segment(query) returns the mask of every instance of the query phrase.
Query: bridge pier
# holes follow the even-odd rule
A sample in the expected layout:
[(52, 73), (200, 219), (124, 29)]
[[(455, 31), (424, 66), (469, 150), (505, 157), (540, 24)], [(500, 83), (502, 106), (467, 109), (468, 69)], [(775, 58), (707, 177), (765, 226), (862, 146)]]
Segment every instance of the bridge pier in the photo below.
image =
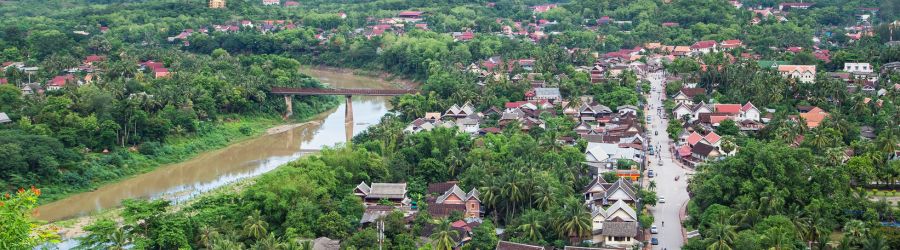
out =
[(286, 107), (286, 113), (285, 111), (284, 119), (286, 119), (292, 115), (293, 114), (292, 103), (292, 99), (293, 95), (286, 95), (284, 96)]
[(345, 95), (346, 99), (345, 110), (345, 132), (346, 142), (349, 143), (351, 142), (353, 134), (353, 118), (352, 99), (352, 95)]

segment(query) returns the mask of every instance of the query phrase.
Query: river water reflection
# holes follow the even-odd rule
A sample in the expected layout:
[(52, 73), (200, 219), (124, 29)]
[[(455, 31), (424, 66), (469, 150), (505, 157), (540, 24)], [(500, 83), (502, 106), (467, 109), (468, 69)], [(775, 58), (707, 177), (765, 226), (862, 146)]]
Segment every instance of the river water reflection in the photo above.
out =
[[(345, 104), (317, 116), (311, 121), (316, 121), (280, 133), (270, 134), (255, 138), (218, 150), (206, 153), (184, 162), (161, 167), (153, 171), (116, 183), (105, 185), (94, 191), (78, 194), (37, 208), (37, 217), (43, 220), (54, 221), (81, 216), (105, 209), (119, 206), (122, 200), (130, 198), (161, 198), (176, 202), (182, 202), (209, 190), (246, 178), (256, 176), (272, 170), (283, 164), (296, 159), (309, 152), (346, 141), (347, 135), (346, 130), (347, 126), (353, 126), (353, 134), (357, 134), (372, 125), (378, 123), (381, 117), (389, 111), (389, 97), (356, 96), (352, 98), (353, 123), (345, 124)], [(379, 79), (323, 70), (303, 69), (302, 71), (333, 87), (342, 88), (397, 88), (388, 82)]]

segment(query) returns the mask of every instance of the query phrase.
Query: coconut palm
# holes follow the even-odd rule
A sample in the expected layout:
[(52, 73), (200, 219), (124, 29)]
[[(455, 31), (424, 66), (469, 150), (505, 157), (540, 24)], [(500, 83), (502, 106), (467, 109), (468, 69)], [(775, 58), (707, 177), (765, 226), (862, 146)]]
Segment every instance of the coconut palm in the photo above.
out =
[(217, 237), (218, 236), (218, 232), (212, 227), (209, 226), (209, 225), (205, 225), (200, 228), (199, 242), (202, 247), (206, 247), (207, 248), (211, 247), (213, 239)]
[(534, 202), (535, 207), (540, 209), (547, 210), (556, 204), (556, 199), (557, 195), (554, 187), (550, 185), (540, 185), (535, 187), (534, 198)]
[(267, 222), (262, 219), (260, 210), (255, 210), (252, 214), (247, 216), (243, 224), (243, 233), (248, 237), (255, 239), (260, 239), (266, 235), (268, 226)]
[(433, 234), (429, 237), (432, 241), (432, 244), (436, 250), (452, 250), (457, 245), (455, 239), (453, 238), (458, 237), (459, 232), (450, 228), (449, 222), (445, 220), (441, 220), (438, 224)]
[(720, 221), (712, 225), (709, 230), (708, 238), (713, 240), (713, 243), (707, 247), (707, 250), (730, 250), (732, 249), (731, 245), (736, 237), (736, 231), (735, 233), (736, 226), (731, 225), (726, 222), (724, 216)]
[(652, 191), (656, 189), (657, 185), (655, 181), (656, 180), (652, 180), (649, 182), (648, 189), (648, 190)]
[(538, 217), (534, 216), (526, 216), (521, 218), (520, 224), (516, 227), (517, 231), (521, 232), (526, 239), (531, 242), (537, 242), (543, 238), (541, 233), (544, 229), (544, 223)]
[(266, 237), (261, 239), (257, 241), (255, 245), (253, 245), (252, 249), (257, 250), (278, 250), (282, 249), (281, 243), (280, 245), (279, 243), (279, 239), (274, 235), (275, 234), (270, 232)]
[(571, 242), (575, 243), (580, 239), (590, 236), (592, 228), (590, 214), (578, 199), (569, 199), (564, 206), (563, 210), (558, 219), (558, 227), (557, 229), (559, 234), (569, 237)]

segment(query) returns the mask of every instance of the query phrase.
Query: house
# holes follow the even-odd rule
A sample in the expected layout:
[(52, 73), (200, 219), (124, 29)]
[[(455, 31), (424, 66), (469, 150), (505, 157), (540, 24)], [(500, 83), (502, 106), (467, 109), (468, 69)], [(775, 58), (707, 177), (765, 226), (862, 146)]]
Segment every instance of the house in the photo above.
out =
[(278, 5), (280, 4), (280, 0), (262, 0), (262, 4), (266, 6)]
[(499, 240), (495, 249), (496, 250), (545, 250), (545, 248), (541, 246), (530, 245), (519, 243), (517, 243), (506, 241), (501, 240), (500, 242)]
[(747, 103), (742, 106), (741, 107), (741, 112), (739, 117), (741, 121), (750, 120), (759, 122), (761, 117), (761, 113), (759, 109), (755, 107), (752, 103), (748, 101)]
[(673, 119), (680, 119), (686, 116), (690, 116), (692, 117), (693, 112), (691, 106), (685, 103), (678, 103), (673, 109)]
[(83, 64), (87, 65), (91, 65), (95, 62), (97, 62), (104, 61), (106, 58), (104, 56), (94, 55), (88, 55), (83, 62)]
[(329, 238), (325, 237), (320, 237), (313, 240), (312, 246), (312, 250), (339, 250), (340, 248), (340, 240), (333, 240)]
[(707, 54), (712, 52), (716, 52), (718, 47), (718, 43), (716, 41), (712, 40), (706, 40), (702, 41), (699, 41), (692, 45), (690, 47), (691, 52), (696, 55), (699, 54)]
[(51, 91), (56, 90), (62, 89), (66, 84), (72, 83), (76, 83), (76, 80), (73, 74), (67, 74), (65, 75), (57, 76), (47, 82), (46, 89)]
[(6, 113), (2, 112), (0, 112), (0, 124), (12, 122), (12, 121)]
[(456, 124), (459, 127), (460, 131), (471, 134), (476, 134), (479, 132), (480, 124), (480, 119), (466, 118), (457, 119)]
[(604, 238), (603, 245), (616, 247), (629, 248), (637, 243), (636, 237), (638, 233), (638, 222), (619, 222), (611, 221), (609, 222), (605, 222), (602, 229), (601, 234)]
[(474, 37), (474, 33), (470, 31), (465, 31), (467, 32), (453, 32), (452, 35), (453, 36), (455, 41), (468, 41), (473, 39)]
[[(299, 2), (293, 1), (286, 1), (284, 4), (285, 7), (297, 7), (301, 4)], [(341, 17), (343, 18), (347, 17), (345, 16)]]
[(553, 102), (557, 102), (561, 100), (561, 94), (559, 88), (535, 88), (525, 93), (525, 100), (547, 100)]
[(702, 88), (683, 88), (671, 99), (677, 103), (682, 104), (693, 105), (693, 97), (700, 95), (706, 95), (706, 89)]
[[(585, 203), (592, 209), (600, 209), (614, 203), (621, 202), (628, 204), (633, 204), (637, 200), (636, 191), (633, 187), (632, 182), (625, 178), (619, 178), (616, 182), (610, 183), (606, 182), (602, 177), (598, 176), (583, 190), (583, 195), (585, 199)], [(635, 221), (637, 217), (633, 217), (631, 221)], [(632, 208), (632, 214), (634, 211)]]
[(811, 129), (818, 127), (823, 120), (828, 116), (828, 113), (821, 109), (817, 107), (813, 107), (806, 112), (802, 112), (799, 116), (803, 118), (806, 123), (807, 127)]
[(153, 69), (154, 78), (159, 78), (168, 77), (172, 72), (169, 71), (168, 68), (162, 67), (158, 68)]
[(709, 106), (705, 102), (701, 101), (701, 103), (694, 105), (691, 111), (692, 117), (690, 121), (694, 121), (698, 119), (699, 119), (701, 114), (709, 113), (713, 113)]
[(546, 12), (550, 10), (551, 9), (558, 7), (558, 5), (556, 4), (545, 4), (541, 5), (533, 6), (531, 8), (533, 11), (533, 13), (538, 14)]
[(595, 118), (602, 117), (606, 117), (612, 114), (612, 110), (608, 107), (600, 104), (589, 105), (587, 104), (583, 104), (579, 109), (578, 113), (581, 118), (591, 117)]
[(210, 0), (209, 3), (209, 8), (216, 9), (225, 8), (226, 6), (226, 1), (224, 0)]
[(397, 20), (401, 22), (417, 22), (422, 20), (424, 12), (420, 11), (400, 11), (397, 16)]
[(843, 71), (851, 73), (873, 73), (873, 69), (871, 65), (868, 63), (849, 63), (849, 62), (844, 64), (844, 68)]
[(363, 182), (354, 189), (354, 194), (362, 199), (364, 205), (369, 206), (377, 205), (382, 201), (386, 201), (390, 202), (396, 206), (405, 206), (409, 205), (411, 201), (407, 196), (407, 183), (374, 183), (370, 186)]
[(731, 39), (733, 40), (726, 40), (720, 43), (720, 48), (722, 48), (724, 50), (728, 50), (742, 47), (743, 45), (741, 40), (735, 39)]
[(622, 147), (617, 143), (601, 143), (589, 142), (585, 151), (585, 161), (589, 163), (602, 164), (607, 164), (607, 168), (611, 168), (619, 160), (630, 160), (634, 162), (642, 162), (643, 152), (640, 150), (630, 147)]
[(779, 4), (779, 8), (777, 8), (781, 11), (788, 11), (794, 9), (807, 9), (814, 5), (816, 3), (811, 3), (805, 2), (807, 3), (801, 2), (785, 2), (787, 3), (783, 3)]
[(631, 114), (636, 115), (639, 109), (636, 106), (632, 105), (622, 105), (624, 106), (620, 106), (616, 109), (619, 115)]
[(704, 161), (711, 158), (715, 158), (720, 156), (722, 154), (714, 146), (706, 144), (701, 142), (694, 145), (691, 151), (691, 157), (699, 161)]
[(474, 108), (471, 103), (467, 102), (461, 107), (455, 104), (453, 105), (445, 112), (443, 117), (460, 118), (464, 118), (475, 113)]
[(478, 190), (474, 188), (470, 192), (465, 192), (454, 182), (446, 182), (442, 183), (435, 183), (428, 186), (429, 194), (440, 193), (439, 196), (428, 199), (428, 212), (433, 216), (449, 215), (451, 211), (459, 211), (466, 218), (480, 218), (483, 212), (479, 196), (480, 194)]
[(801, 82), (810, 83), (815, 81), (816, 73), (816, 65), (779, 65), (778, 68), (778, 72), (784, 77), (789, 78), (796, 79)]

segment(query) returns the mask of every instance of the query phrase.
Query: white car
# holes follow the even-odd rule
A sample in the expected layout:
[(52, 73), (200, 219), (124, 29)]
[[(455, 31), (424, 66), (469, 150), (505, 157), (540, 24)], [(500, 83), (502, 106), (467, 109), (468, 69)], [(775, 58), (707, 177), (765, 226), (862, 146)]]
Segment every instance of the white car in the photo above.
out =
[(652, 225), (650, 229), (651, 234), (657, 234), (659, 233), (658, 229), (656, 225)]
[(658, 199), (658, 203), (665, 203), (665, 198), (661, 196), (659, 196)]

